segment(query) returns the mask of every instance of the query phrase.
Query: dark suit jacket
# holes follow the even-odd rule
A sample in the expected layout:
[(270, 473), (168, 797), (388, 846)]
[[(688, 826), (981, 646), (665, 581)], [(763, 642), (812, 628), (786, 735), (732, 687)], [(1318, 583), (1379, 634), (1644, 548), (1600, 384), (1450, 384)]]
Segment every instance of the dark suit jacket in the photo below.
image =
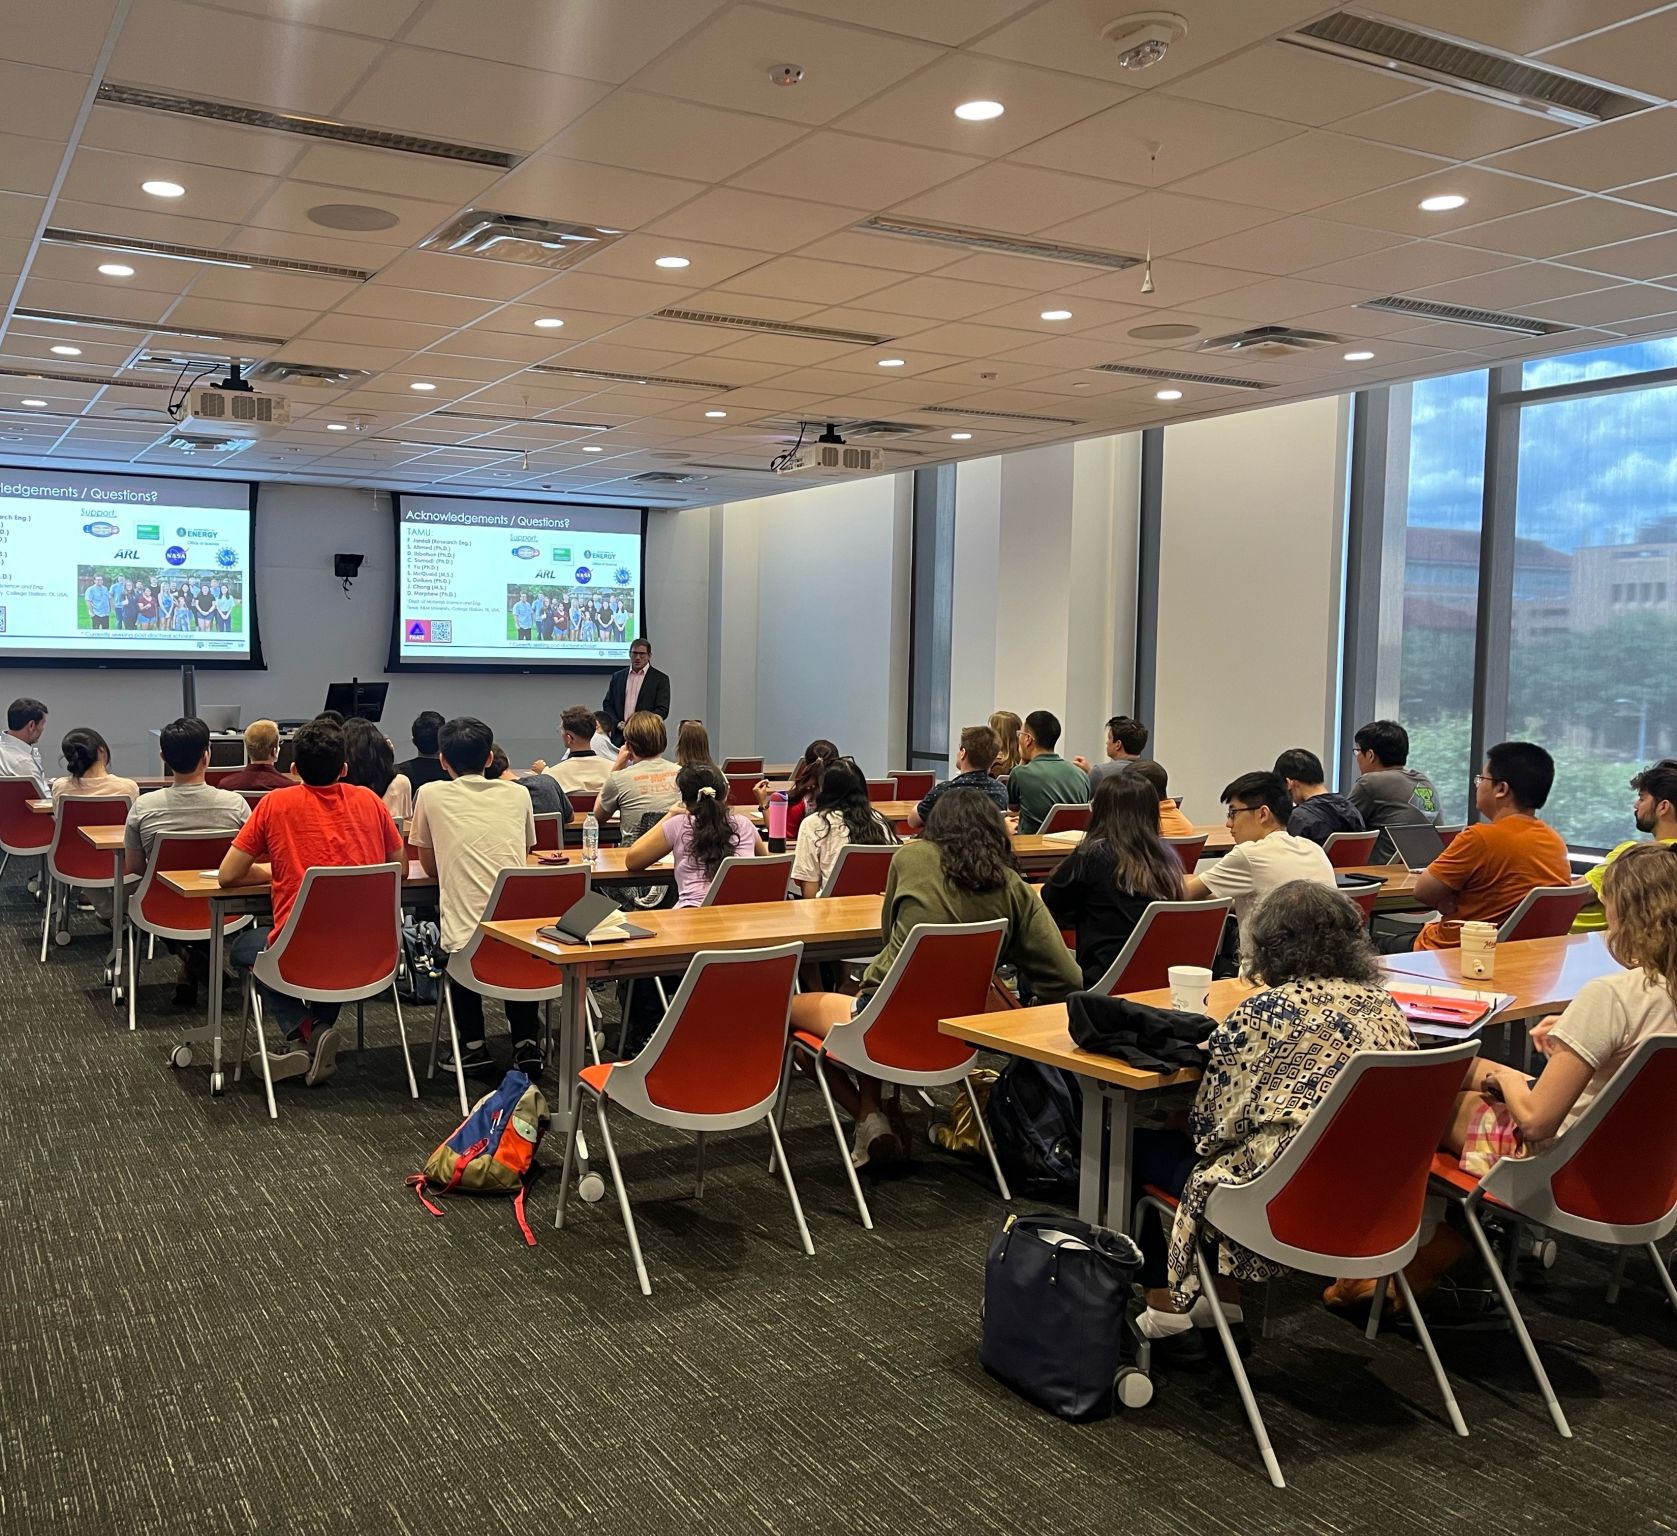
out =
[[(650, 711), (667, 720), (670, 712), (670, 681), (667, 675), (654, 666), (649, 665), (641, 683), (637, 704), (639, 710)], [(623, 668), (612, 674), (603, 702), (603, 708), (612, 726), (612, 741), (621, 746), (624, 738), (616, 723), (626, 718), (624, 708), (630, 668)]]

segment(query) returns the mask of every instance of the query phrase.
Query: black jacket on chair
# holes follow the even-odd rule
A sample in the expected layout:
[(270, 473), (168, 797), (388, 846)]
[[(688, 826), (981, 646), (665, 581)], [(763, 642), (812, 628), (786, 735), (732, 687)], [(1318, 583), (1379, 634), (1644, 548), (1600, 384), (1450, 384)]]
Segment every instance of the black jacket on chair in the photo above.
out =
[[(637, 710), (652, 712), (667, 720), (670, 712), (670, 681), (667, 675), (650, 664), (642, 678), (637, 704)], [(630, 668), (623, 668), (612, 674), (603, 702), (603, 709), (611, 723), (611, 738), (616, 745), (623, 745), (623, 736), (617, 722), (626, 720), (625, 705)]]

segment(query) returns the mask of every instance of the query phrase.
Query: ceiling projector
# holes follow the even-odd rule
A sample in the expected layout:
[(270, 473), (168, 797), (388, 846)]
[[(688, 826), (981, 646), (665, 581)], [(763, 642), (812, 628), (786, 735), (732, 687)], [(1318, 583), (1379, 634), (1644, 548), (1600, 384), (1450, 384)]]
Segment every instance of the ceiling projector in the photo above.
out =
[(258, 439), (277, 434), (290, 424), (289, 404), (283, 396), (257, 392), (242, 378), (239, 366), (235, 363), (221, 382), (190, 388), (174, 416), (176, 426), (194, 432), (211, 431), (246, 439)]
[(829, 424), (826, 431), (814, 442), (783, 453), (771, 462), (771, 468), (779, 475), (823, 478), (839, 478), (880, 473), (883, 469), (883, 453), (880, 449), (849, 445)]

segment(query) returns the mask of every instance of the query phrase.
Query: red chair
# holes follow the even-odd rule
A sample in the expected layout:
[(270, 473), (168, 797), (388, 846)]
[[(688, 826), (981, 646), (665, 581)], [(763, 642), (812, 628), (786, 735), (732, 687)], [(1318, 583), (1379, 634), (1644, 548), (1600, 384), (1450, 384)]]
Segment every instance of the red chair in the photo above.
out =
[(543, 851), (559, 851), (563, 844), (566, 818), (560, 811), (534, 814), (536, 841), (536, 849)]
[[(46, 896), (40, 957), (42, 964), (47, 960), (49, 936), (61, 947), (71, 942), (69, 924), (72, 888), (108, 890), (114, 903), (123, 899), (126, 888), (117, 890), (111, 854), (96, 849), (79, 833), (83, 827), (124, 825), (131, 805), (121, 796), (62, 795), (58, 802), (57, 815), (46, 819), (53, 833), (46, 857)], [(51, 927), (56, 909), (60, 924), (56, 931)], [(115, 979), (109, 973), (114, 967), (107, 966), (107, 981)]]
[(1480, 1220), (1481, 1210), (1599, 1244), (1646, 1250), (1673, 1307), (1677, 1309), (1677, 1289), (1656, 1245), (1677, 1229), (1677, 1125), (1670, 1108), (1677, 1099), (1677, 1035), (1644, 1039), (1598, 1094), (1587, 1111), (1545, 1151), (1527, 1158), (1500, 1158), (1480, 1180), (1462, 1172), (1455, 1158), (1444, 1152), (1434, 1157), (1435, 1188), (1460, 1201), (1468, 1224), (1558, 1432), (1569, 1439), (1572, 1433), (1529, 1335), (1512, 1290), (1497, 1261)]
[(1326, 839), (1323, 846), (1331, 865), (1336, 868), (1344, 868), (1367, 865), (1371, 863), (1375, 846), (1380, 836), (1380, 830), (1356, 832), (1345, 831), (1335, 832)]
[[(923, 1089), (961, 1082), (966, 1089), (1002, 1199), (1012, 1200), (970, 1077), (978, 1052), (969, 1045), (939, 1032), (938, 1020), (984, 1012), (988, 1006), (991, 984), (1007, 927), (1006, 919), (968, 924), (916, 924), (877, 991), (855, 1017), (832, 1026), (825, 1037), (795, 1030), (786, 1044), (788, 1063), (795, 1052), (807, 1057), (820, 1088), (864, 1229), (873, 1225), (823, 1068), (829, 1062), (889, 1083)], [(783, 1091), (776, 1119), (783, 1123), (788, 1091)]]
[(756, 781), (764, 776), (764, 759), (760, 756), (755, 757), (729, 757), (724, 759), (721, 765), (721, 770), (725, 777), (750, 775)]
[(240, 795), (253, 810), (263, 797), (273, 791), (263, 789), (256, 790), (239, 790), (233, 791)]
[(5, 855), (0, 860), (0, 876), (12, 857), (44, 857), (53, 842), (54, 823), (52, 818), (30, 810), (28, 802), (41, 798), (39, 787), (30, 776), (0, 776), (0, 850)]
[(219, 787), (225, 779), (243, 771), (242, 766), (208, 767), (205, 773), (205, 782), (213, 787)]
[[(139, 943), (139, 934), (184, 943), (209, 942), (213, 930), (207, 921), (208, 903), (201, 899), (179, 895), (158, 877), (165, 871), (216, 870), (231, 845), (234, 833), (176, 833), (160, 835), (153, 847), (151, 858), (129, 903), (127, 918), (127, 1005), (129, 1030), (137, 1029), (136, 995), (144, 946)], [(229, 916), (223, 926), (223, 935), (231, 935), (251, 924), (249, 914)], [(220, 987), (220, 978), (211, 978), (209, 985)]]
[(730, 856), (722, 861), (711, 881), (701, 905), (709, 906), (767, 903), (785, 900), (788, 894), (793, 854), (762, 856)]
[(887, 777), (886, 779), (869, 779), (865, 780), (869, 802), (874, 803), (889, 802), (903, 797), (898, 796), (895, 780)]
[(842, 850), (818, 892), (821, 898), (872, 895), (883, 895), (891, 864), (899, 845), (870, 845), (848, 844)]
[(936, 780), (935, 773), (919, 771), (891, 771), (889, 775), (894, 784), (896, 792), (888, 798), (906, 801), (919, 801), (934, 787)]
[(598, 800), (598, 791), (573, 790), (565, 793), (575, 815), (584, 815), (596, 809)]
[(760, 774), (727, 775), (728, 792), (726, 803), (731, 806), (757, 806), (755, 786), (761, 778)]
[[(1328, 1277), (1376, 1278), (1375, 1312), (1383, 1305), (1387, 1277), (1395, 1277), (1457, 1435), (1469, 1433), (1402, 1269), (1417, 1252), (1430, 1165), (1440, 1128), (1447, 1124), (1463, 1079), (1464, 1063), (1476, 1054), (1479, 1043), (1470, 1041), (1440, 1050), (1356, 1053), (1274, 1163), (1248, 1182), (1215, 1186), (1205, 1204), (1204, 1224), (1264, 1258), (1307, 1273)], [(1238, 1351), (1220, 1305), (1209, 1307), (1261, 1456), (1274, 1487), (1286, 1486)], [(1141, 1384), (1127, 1377), (1120, 1384), (1120, 1399), (1139, 1407), (1150, 1399), (1148, 1347), (1143, 1339), (1138, 1361)], [(1151, 1187), (1136, 1206), (1135, 1221), (1151, 1208), (1167, 1223), (1174, 1218), (1175, 1198)], [(1215, 1297), (1212, 1269), (1202, 1248), (1196, 1257), (1202, 1294)]]
[(395, 982), (400, 951), (400, 887), (403, 869), (393, 864), (312, 868), (307, 871), (299, 894), (283, 926), (257, 956), (245, 984), (236, 1079), (242, 1075), (247, 1023), (254, 1013), (257, 1047), (270, 1119), (278, 1119), (257, 982), (297, 999), (358, 1004), (390, 990), (412, 1098), (419, 1097)]
[(1174, 837), (1167, 837), (1162, 840), (1175, 850), (1182, 864), (1185, 875), (1193, 873), (1202, 854), (1208, 839), (1208, 834), (1197, 834), (1192, 836)]
[(1089, 825), (1092, 808), (1089, 803), (1065, 803), (1061, 802), (1050, 807), (1038, 829), (1039, 835), (1076, 831), (1086, 831)]
[[(479, 927), (465, 947), (450, 955), (439, 991), (426, 1080), (435, 1075), (442, 1020), (447, 1017), (462, 1115), (470, 1113), (453, 1000), (453, 987), (458, 984), (491, 999), (548, 1003), (563, 993), (562, 971), (541, 958), (502, 942)], [(590, 891), (590, 871), (579, 864), (553, 867), (512, 867), (501, 870), (484, 909), (482, 921), (500, 921), (530, 918), (556, 919)]]
[(1465, 824), (1449, 825), (1450, 826), (1441, 825), (1437, 827), (1444, 848), (1448, 848), (1453, 841), (1465, 830)]
[(1359, 881), (1354, 885), (1340, 885), (1340, 891), (1359, 911), (1365, 928), (1370, 925), (1376, 903), (1384, 888), (1383, 882), (1377, 880)]
[(1498, 943), (1563, 936), (1570, 932), (1573, 921), (1586, 906), (1599, 899), (1593, 887), (1582, 882), (1575, 885), (1533, 888), (1500, 926), (1498, 933)]
[(1228, 900), (1207, 899), (1191, 901), (1155, 901), (1148, 904), (1132, 933), (1101, 979), (1090, 990), (1109, 996), (1160, 989), (1169, 985), (1168, 968), (1179, 965), (1211, 967), (1216, 957), (1232, 905)]
[[(666, 1014), (646, 1046), (631, 1061), (592, 1065), (582, 1070), (570, 1096), (571, 1126), (578, 1127), (583, 1091), (593, 1094), (601, 1133), (642, 1295), (652, 1292), (608, 1120), (608, 1103), (652, 1122), (696, 1134), (698, 1145), (697, 1197), (703, 1195), (705, 1135), (767, 1121), (775, 1163), (779, 1164), (806, 1255), (815, 1252), (781, 1140), (775, 1110), (784, 1088), (786, 1036), (793, 985), (803, 950), (801, 942), (764, 949), (695, 954)], [(554, 1226), (563, 1228), (569, 1188), (578, 1153), (578, 1135), (568, 1138)]]

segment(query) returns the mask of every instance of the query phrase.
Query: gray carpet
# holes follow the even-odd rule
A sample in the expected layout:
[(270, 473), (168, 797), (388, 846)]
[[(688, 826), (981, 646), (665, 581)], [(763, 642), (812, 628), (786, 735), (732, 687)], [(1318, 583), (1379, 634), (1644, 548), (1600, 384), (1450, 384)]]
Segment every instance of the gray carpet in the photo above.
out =
[(1637, 1265), (1618, 1307), (1606, 1308), (1601, 1255), (1571, 1254), (1527, 1290), (1529, 1319), (1578, 1438), (1555, 1437), (1509, 1336), (1453, 1333), (1440, 1342), (1473, 1437), (1450, 1435), (1419, 1351), (1397, 1338), (1369, 1347), (1355, 1329), (1324, 1315), (1306, 1281), (1279, 1284), (1252, 1372), (1290, 1488), (1276, 1493), (1263, 1478), (1236, 1396), (1220, 1372), (1170, 1379), (1149, 1409), (1078, 1428), (1044, 1415), (986, 1376), (976, 1358), (983, 1255), (1001, 1209), (978, 1169), (934, 1152), (876, 1189), (874, 1234), (861, 1231), (812, 1092), (798, 1095), (788, 1141), (818, 1252), (805, 1258), (758, 1132), (713, 1139), (705, 1199), (691, 1199), (691, 1149), (666, 1132), (621, 1120), (620, 1140), (655, 1291), (639, 1297), (614, 1205), (578, 1206), (574, 1226), (551, 1230), (559, 1147), (530, 1199), (540, 1246), (523, 1246), (507, 1203), (455, 1201), (431, 1220), (401, 1183), (456, 1120), (451, 1092), (439, 1078), (416, 1105), (407, 1098), (388, 1007), (369, 1009), (369, 1052), (316, 1091), (283, 1083), (277, 1125), (247, 1082), (212, 1101), (202, 1069), (172, 1072), (165, 1054), (184, 1015), (169, 1006), (169, 964), (152, 969), (136, 1037), (121, 1027), (100, 984), (101, 931), (83, 914), (74, 945), (37, 964), (38, 916), (14, 866), (0, 889), (0, 946), (10, 1064), (1, 1088), (0, 1530), (23, 1532), (267, 1533), (604, 1531), (1261, 1533), (1564, 1530), (1668, 1531), (1677, 1326)]

